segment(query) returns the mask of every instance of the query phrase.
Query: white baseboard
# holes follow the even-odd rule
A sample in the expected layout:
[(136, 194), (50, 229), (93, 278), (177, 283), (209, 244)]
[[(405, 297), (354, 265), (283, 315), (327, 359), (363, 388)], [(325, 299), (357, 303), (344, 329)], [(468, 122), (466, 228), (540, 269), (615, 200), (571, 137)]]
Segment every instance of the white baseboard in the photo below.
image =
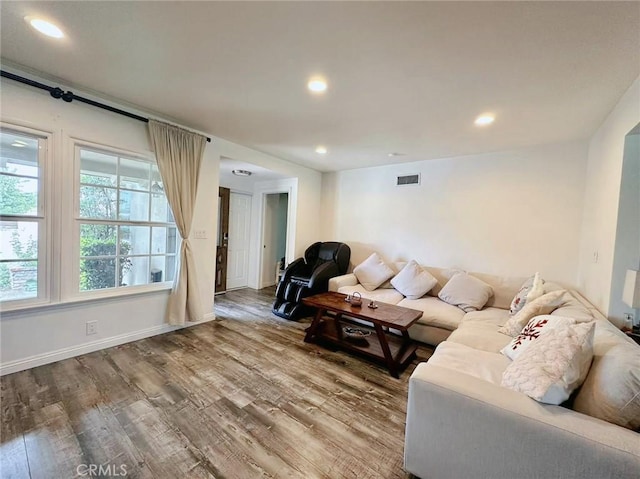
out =
[(24, 358), (0, 364), (0, 376), (2, 376), (51, 363), (88, 353), (131, 342), (147, 338), (153, 336), (201, 324), (210, 321), (215, 320), (215, 313), (211, 312), (204, 315), (203, 320), (196, 323), (189, 323), (183, 326), (173, 326), (166, 324), (94, 341)]

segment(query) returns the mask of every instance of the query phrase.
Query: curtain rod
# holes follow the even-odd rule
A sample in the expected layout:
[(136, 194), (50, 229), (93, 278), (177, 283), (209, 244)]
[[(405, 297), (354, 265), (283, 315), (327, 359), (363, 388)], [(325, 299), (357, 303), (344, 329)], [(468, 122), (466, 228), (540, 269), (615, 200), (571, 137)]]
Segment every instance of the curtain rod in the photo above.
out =
[[(147, 123), (150, 122), (148, 118), (129, 112), (79, 96), (70, 91), (64, 92), (60, 87), (53, 87), (0, 69), (0, 76), (37, 88), (48, 91), (53, 98), (57, 99), (61, 99), (69, 103), (75, 100), (80, 102), (134, 119), (140, 121)], [(211, 142), (211, 138), (206, 137), (207, 142)]]

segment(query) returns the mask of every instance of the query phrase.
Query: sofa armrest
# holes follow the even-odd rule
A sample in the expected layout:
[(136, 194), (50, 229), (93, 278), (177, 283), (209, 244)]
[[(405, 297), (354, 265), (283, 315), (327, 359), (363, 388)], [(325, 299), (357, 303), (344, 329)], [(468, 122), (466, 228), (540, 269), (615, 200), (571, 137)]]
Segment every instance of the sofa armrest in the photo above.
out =
[(337, 292), (339, 288), (346, 286), (355, 286), (359, 283), (356, 277), (353, 273), (343, 275), (334, 277), (329, 279), (329, 285), (328, 289), (331, 291)]
[(635, 432), (559, 406), (542, 405), (522, 394), (449, 368), (421, 363), (413, 372), (409, 385), (405, 445), (405, 469), (419, 477), (448, 478), (485, 478), (489, 479), (562, 477), (567, 478), (636, 478), (640, 467), (640, 436)]

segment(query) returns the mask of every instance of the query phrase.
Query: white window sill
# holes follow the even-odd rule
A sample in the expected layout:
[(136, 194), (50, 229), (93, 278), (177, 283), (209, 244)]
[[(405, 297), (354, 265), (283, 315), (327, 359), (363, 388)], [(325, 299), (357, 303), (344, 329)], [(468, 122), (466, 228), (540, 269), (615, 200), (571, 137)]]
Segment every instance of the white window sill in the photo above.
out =
[(36, 311), (61, 308), (84, 303), (94, 303), (97, 301), (107, 301), (125, 298), (133, 296), (155, 293), (167, 293), (172, 287), (173, 282), (165, 282), (161, 283), (151, 284), (121, 288), (112, 288), (99, 291), (94, 291), (77, 294), (57, 302), (33, 299), (35, 300), (12, 305), (11, 302), (0, 304), (0, 317), (9, 316), (13, 314), (19, 314), (31, 311)]

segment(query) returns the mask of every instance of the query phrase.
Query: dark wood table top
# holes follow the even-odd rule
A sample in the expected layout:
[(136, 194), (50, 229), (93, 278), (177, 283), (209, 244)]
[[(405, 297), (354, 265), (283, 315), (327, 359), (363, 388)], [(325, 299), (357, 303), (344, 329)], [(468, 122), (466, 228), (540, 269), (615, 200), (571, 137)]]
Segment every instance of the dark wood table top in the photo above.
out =
[(327, 292), (304, 298), (302, 300), (304, 304), (321, 309), (343, 314), (350, 317), (368, 321), (399, 330), (406, 330), (422, 316), (422, 311), (412, 309), (381, 302), (376, 302), (379, 308), (373, 309), (368, 307), (370, 300), (363, 298), (361, 306), (354, 306), (345, 300), (347, 295), (335, 292)]

